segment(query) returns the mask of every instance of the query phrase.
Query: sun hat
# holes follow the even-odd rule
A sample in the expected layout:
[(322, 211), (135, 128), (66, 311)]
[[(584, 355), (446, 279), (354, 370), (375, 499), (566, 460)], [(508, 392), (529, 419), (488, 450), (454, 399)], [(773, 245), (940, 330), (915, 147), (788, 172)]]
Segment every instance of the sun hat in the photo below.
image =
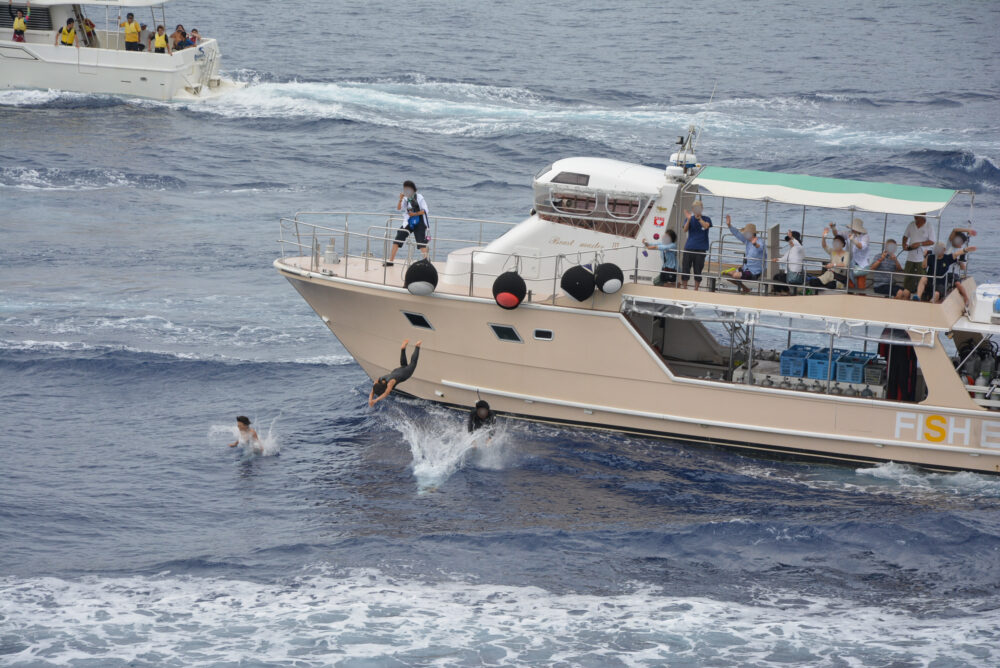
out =
[(862, 234), (867, 234), (867, 231), (864, 226), (862, 219), (858, 218), (854, 218), (850, 224), (849, 229), (855, 232)]

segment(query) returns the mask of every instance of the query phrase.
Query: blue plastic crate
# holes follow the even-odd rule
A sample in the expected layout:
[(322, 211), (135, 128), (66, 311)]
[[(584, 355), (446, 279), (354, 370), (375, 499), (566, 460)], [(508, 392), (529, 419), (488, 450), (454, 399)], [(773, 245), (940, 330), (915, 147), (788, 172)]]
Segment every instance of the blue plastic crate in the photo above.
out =
[[(830, 366), (830, 348), (822, 348), (810, 354), (807, 359), (807, 378), (817, 380), (827, 380), (831, 379), (833, 370)], [(832, 361), (835, 365), (840, 358), (849, 353), (849, 351), (842, 349), (833, 349)]]
[(802, 344), (796, 344), (783, 351), (780, 356), (780, 374), (784, 376), (797, 377), (801, 377), (805, 376), (806, 358), (813, 352), (819, 349), (817, 346), (806, 345)]
[(836, 380), (840, 382), (857, 383), (861, 383), (865, 382), (865, 366), (878, 356), (874, 353), (853, 352), (839, 359), (836, 364)]

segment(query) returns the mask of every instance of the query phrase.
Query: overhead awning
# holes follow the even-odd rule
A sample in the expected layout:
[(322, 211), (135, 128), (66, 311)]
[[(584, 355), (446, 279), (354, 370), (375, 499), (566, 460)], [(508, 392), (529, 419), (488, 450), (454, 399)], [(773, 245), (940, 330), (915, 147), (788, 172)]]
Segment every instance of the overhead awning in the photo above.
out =
[(711, 195), (741, 199), (764, 200), (796, 205), (841, 209), (854, 209), (872, 212), (907, 215), (937, 212), (946, 206), (956, 194), (955, 190), (851, 180), (710, 166), (704, 168), (692, 182)]

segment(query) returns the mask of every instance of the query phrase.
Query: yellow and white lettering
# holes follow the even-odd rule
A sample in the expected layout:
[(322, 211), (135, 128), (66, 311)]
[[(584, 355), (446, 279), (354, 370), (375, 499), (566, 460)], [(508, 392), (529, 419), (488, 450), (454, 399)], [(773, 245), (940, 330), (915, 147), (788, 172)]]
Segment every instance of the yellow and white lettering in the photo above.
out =
[(960, 433), (963, 437), (963, 445), (967, 446), (970, 444), (971, 430), (971, 418), (965, 418), (964, 423), (964, 427), (959, 427), (959, 420), (951, 416), (948, 421), (948, 432), (950, 435), (949, 444), (956, 444), (955, 441)]
[(897, 412), (896, 417), (895, 434), (894, 439), (901, 439), (903, 430), (917, 430), (917, 414), (910, 412)]
[(925, 422), (925, 429), (922, 435), (928, 442), (939, 443), (945, 440), (947, 436), (945, 428), (945, 418), (940, 415), (931, 415), (926, 417)]
[(995, 448), (1000, 448), (1000, 422), (989, 420), (982, 421), (981, 438), (980, 446), (984, 447)]

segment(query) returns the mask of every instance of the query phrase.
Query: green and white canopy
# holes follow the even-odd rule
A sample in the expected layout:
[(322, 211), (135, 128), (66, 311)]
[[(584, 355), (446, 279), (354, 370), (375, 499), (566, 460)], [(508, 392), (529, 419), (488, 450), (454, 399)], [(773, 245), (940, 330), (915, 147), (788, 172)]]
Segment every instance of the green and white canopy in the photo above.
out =
[(842, 209), (853, 209), (890, 214), (913, 215), (935, 212), (945, 207), (955, 195), (955, 190), (820, 177), (710, 166), (704, 168), (691, 183), (713, 195), (740, 199), (765, 200), (795, 205)]

